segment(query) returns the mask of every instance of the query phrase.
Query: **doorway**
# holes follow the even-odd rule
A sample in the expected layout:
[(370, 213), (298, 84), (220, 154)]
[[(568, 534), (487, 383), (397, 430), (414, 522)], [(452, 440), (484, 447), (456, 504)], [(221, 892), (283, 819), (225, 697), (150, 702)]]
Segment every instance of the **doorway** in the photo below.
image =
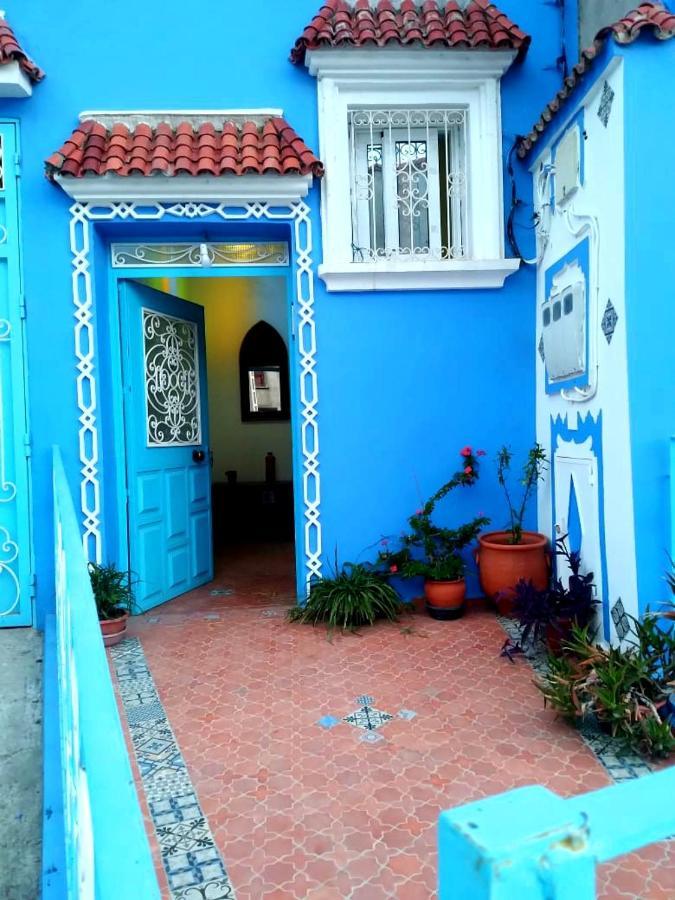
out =
[(270, 571), (292, 581), (295, 569), (294, 477), (289, 360), (292, 340), (286, 275), (220, 275), (216, 271), (207, 276), (181, 275), (120, 280), (119, 285), (123, 381), (129, 563), (136, 586), (137, 606), (145, 611), (210, 583), (227, 594), (241, 572)]

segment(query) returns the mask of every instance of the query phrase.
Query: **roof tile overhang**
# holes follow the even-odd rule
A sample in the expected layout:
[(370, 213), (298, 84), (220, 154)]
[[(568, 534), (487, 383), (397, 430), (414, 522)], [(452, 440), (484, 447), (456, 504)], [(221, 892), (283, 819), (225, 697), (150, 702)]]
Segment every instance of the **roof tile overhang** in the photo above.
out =
[(322, 177), (324, 170), (322, 163), (280, 114), (267, 114), (263, 112), (225, 113), (158, 113), (82, 114), (80, 123), (60, 149), (46, 159), (46, 174), (51, 180), (78, 179), (106, 176), (200, 176), (295, 175)]
[(4, 17), (0, 16), (0, 65), (6, 65), (17, 62), (21, 70), (33, 84), (43, 79), (45, 74), (24, 51), (18, 41), (12, 29)]
[(489, 0), (470, 0), (463, 9), (456, 0), (444, 4), (438, 0), (427, 0), (421, 4), (410, 0), (395, 3), (390, 0), (379, 0), (375, 6), (368, 0), (356, 0), (354, 4), (341, 0), (326, 0), (320, 10), (295, 43), (290, 56), (292, 63), (304, 64), (306, 52), (323, 48), (405, 46), (418, 46), (437, 49), (515, 50), (523, 56), (531, 39)]
[(621, 45), (628, 45), (634, 42), (644, 33), (650, 34), (659, 40), (667, 40), (675, 37), (675, 14), (668, 11), (661, 2), (644, 2), (617, 22), (602, 29), (598, 33), (592, 46), (582, 51), (580, 61), (576, 64), (556, 95), (547, 105), (530, 133), (518, 141), (518, 155), (522, 160), (528, 155), (554, 120), (563, 110), (567, 103), (584, 81), (590, 70), (610, 39)]

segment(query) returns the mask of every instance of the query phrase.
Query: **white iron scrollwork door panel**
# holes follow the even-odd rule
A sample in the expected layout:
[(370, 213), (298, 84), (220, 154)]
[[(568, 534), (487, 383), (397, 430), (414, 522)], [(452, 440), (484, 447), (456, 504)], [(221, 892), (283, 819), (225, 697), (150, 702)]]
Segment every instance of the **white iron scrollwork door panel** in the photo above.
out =
[(27, 411), (25, 342), (23, 329), (25, 314), (22, 292), (17, 179), (18, 175), (18, 137), (15, 125), (0, 123), (0, 627), (30, 626), (33, 622), (29, 460), (30, 448)]
[(127, 473), (130, 569), (135, 583), (136, 604), (142, 612), (210, 581), (213, 577), (211, 521), (211, 478), (208, 443), (204, 316), (203, 308), (130, 281), (120, 283), (123, 348), (123, 380)]

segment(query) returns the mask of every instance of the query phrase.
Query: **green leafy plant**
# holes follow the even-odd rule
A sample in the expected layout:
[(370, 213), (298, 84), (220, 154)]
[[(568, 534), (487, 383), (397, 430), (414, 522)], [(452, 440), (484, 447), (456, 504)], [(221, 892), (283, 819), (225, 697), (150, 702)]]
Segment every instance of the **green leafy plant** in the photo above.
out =
[(120, 570), (113, 564), (105, 564), (89, 563), (89, 570), (90, 579), (99, 619), (103, 621), (119, 618), (123, 613), (132, 613), (134, 606), (133, 586), (128, 573)]
[(336, 561), (334, 576), (316, 581), (311, 585), (309, 597), (305, 605), (298, 605), (288, 612), (289, 621), (314, 624), (325, 623), (331, 628), (350, 630), (366, 625), (371, 625), (377, 620), (386, 619), (394, 622), (406, 607), (394, 589), (381, 574), (370, 565), (345, 563), (340, 569)]
[(549, 657), (547, 673), (535, 680), (545, 699), (562, 717), (579, 723), (591, 719), (639, 753), (656, 758), (670, 756), (675, 750), (675, 738), (668, 711), (668, 699), (675, 683), (675, 636), (663, 630), (655, 617), (649, 615), (642, 621), (632, 618), (631, 627), (632, 636), (628, 646), (604, 648), (594, 643), (587, 628), (574, 627), (570, 639), (564, 643), (569, 655), (565, 657)]
[(437, 506), (455, 488), (472, 486), (477, 481), (479, 473), (478, 457), (485, 455), (484, 451), (473, 452), (472, 447), (465, 447), (460, 452), (464, 466), (407, 520), (411, 530), (400, 538), (402, 546), (396, 551), (389, 550), (389, 538), (382, 541), (384, 549), (379, 553), (379, 562), (386, 573), (407, 578), (420, 576), (432, 581), (455, 581), (464, 577), (465, 565), (460, 552), (474, 541), (481, 530), (489, 524), (489, 519), (480, 516), (455, 529), (439, 527), (432, 518)]
[(497, 455), (497, 469), (498, 481), (505, 494), (509, 510), (510, 518), (508, 528), (511, 544), (521, 544), (523, 536), (523, 521), (529, 500), (536, 489), (538, 482), (542, 479), (547, 468), (547, 458), (546, 453), (542, 445), (537, 443), (529, 450), (522, 472), (521, 484), (523, 489), (520, 505), (514, 504), (508, 482), (508, 478), (513, 459), (513, 454), (507, 446), (503, 446)]

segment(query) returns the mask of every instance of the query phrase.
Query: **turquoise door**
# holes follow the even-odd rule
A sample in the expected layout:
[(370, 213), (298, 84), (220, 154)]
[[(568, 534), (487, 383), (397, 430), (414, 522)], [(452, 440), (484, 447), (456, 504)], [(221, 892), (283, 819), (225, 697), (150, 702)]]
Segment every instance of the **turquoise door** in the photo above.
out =
[(121, 282), (121, 296), (128, 507), (130, 571), (136, 583), (136, 604), (142, 612), (206, 583), (213, 579), (211, 512), (211, 477), (208, 436), (204, 316), (202, 308), (133, 282)]
[(0, 627), (32, 625), (34, 581), (32, 574), (29, 461), (30, 451), (26, 394), (26, 363), (24, 329), (26, 310), (23, 300), (20, 261), (18, 190), (19, 161), (17, 126), (9, 123), (0, 123)]

